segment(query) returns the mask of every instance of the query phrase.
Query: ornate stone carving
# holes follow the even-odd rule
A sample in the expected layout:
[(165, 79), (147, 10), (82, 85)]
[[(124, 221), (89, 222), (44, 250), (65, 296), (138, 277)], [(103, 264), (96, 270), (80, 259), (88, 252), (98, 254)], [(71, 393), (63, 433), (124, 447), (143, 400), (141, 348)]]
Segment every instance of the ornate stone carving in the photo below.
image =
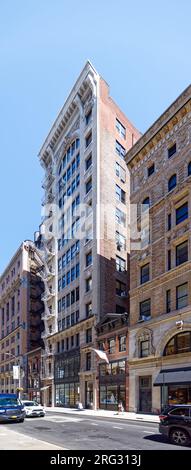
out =
[(134, 357), (140, 357), (140, 346), (142, 341), (149, 341), (149, 355), (151, 355), (155, 354), (155, 348), (153, 344), (153, 330), (152, 330), (149, 328), (145, 327), (138, 331), (138, 332), (136, 336), (135, 348)]

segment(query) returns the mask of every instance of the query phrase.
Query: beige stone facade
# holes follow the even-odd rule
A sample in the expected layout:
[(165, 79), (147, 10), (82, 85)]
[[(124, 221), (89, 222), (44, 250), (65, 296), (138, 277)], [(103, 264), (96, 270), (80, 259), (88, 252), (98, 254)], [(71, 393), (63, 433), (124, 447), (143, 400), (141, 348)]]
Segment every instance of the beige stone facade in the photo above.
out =
[[(44, 261), (47, 266), (47, 280), (45, 284), (45, 312), (44, 319), (45, 325), (44, 338), (45, 342), (43, 387), (45, 394), (49, 394), (48, 399), (50, 405), (60, 400), (54, 390), (54, 354), (48, 352), (48, 343), (55, 342), (55, 338), (68, 337), (69, 345), (68, 349), (60, 352), (64, 362), (67, 357), (75, 356), (76, 345), (72, 338), (74, 328), (80, 328), (80, 352), (82, 363), (85, 352), (82, 328), (86, 329), (86, 324), (92, 316), (94, 325), (108, 312), (121, 313), (128, 311), (128, 292), (127, 259), (128, 247), (127, 226), (129, 187), (124, 156), (126, 151), (137, 140), (140, 135), (111, 98), (108, 86), (91, 64), (87, 62), (47, 137), (40, 151), (39, 158), (45, 172), (44, 186), (45, 194), (43, 200), (46, 213), (41, 230), (41, 250), (44, 254)], [(84, 407), (88, 402), (96, 404), (96, 389), (94, 388), (92, 400), (90, 386), (86, 382), (92, 382), (91, 371), (84, 371), (84, 364), (79, 374), (80, 380), (79, 391)], [(73, 406), (74, 387), (71, 376), (67, 380), (63, 379), (63, 387), (60, 387), (63, 406)], [(80, 212), (81, 219), (75, 222), (75, 216), (67, 226), (67, 219), (79, 204), (85, 204), (85, 216)], [(77, 236), (78, 223), (83, 230), (82, 236)], [(71, 400), (67, 398), (71, 388)], [(92, 327), (92, 338), (94, 335), (94, 326)], [(73, 235), (69, 234), (72, 226)], [(58, 225), (60, 230), (57, 234)]]
[[(140, 207), (142, 203), (142, 218), (145, 213), (145, 204), (149, 202), (149, 224), (150, 240), (148, 244), (144, 246), (144, 239), (138, 250), (131, 249), (130, 264), (131, 273), (130, 280), (130, 323), (129, 346), (130, 394), (130, 410), (153, 412), (159, 411), (163, 406), (173, 403), (191, 402), (191, 298), (191, 194), (191, 87), (188, 87), (139, 140), (126, 156), (126, 161), (130, 172), (131, 184), (131, 204), (137, 204), (138, 208), (137, 212), (138, 216), (137, 225), (140, 230)], [(185, 377), (180, 379), (181, 371)]]

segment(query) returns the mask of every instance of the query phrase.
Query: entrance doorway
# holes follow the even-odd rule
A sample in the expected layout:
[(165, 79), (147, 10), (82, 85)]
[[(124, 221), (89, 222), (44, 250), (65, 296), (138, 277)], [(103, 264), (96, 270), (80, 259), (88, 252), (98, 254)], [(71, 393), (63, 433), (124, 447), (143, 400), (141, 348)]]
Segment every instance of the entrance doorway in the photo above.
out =
[(91, 382), (86, 381), (85, 384), (85, 406), (86, 408), (90, 408), (93, 407), (93, 383)]
[(152, 411), (152, 377), (150, 376), (145, 376), (143, 377), (139, 377), (139, 411), (149, 413)]

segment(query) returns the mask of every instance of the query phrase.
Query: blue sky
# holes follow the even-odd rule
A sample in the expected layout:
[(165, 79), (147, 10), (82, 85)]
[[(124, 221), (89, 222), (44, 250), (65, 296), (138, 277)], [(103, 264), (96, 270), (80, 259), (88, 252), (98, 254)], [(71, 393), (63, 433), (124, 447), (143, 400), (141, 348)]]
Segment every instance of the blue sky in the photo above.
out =
[(0, 5), (0, 53), (1, 75), (0, 100), (0, 131), (1, 138), (0, 161), (1, 228), (0, 233), (0, 274), (23, 239), (32, 238), (40, 220), (41, 184), (43, 173), (38, 161), (37, 154), (51, 125), (85, 63), (88, 58), (98, 71), (110, 85), (110, 91), (112, 96), (126, 114), (143, 133), (190, 82), (191, 72), (190, 46), (191, 42), (190, 22), (191, 14), (191, 0), (162, 0), (158, 3), (150, 0), (138, 0), (133, 2), (129, 0), (99, 0), (95, 1), (79, 0), (17, 0), (1, 0)]

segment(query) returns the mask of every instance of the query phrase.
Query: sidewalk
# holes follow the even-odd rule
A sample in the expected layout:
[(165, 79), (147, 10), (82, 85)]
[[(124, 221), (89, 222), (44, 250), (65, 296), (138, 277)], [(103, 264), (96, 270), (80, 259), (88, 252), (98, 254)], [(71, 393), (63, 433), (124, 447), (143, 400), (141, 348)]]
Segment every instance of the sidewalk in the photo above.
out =
[(23, 434), (19, 432), (14, 431), (5, 425), (1, 425), (0, 430), (0, 450), (56, 450), (54, 451), (63, 450), (68, 450), (65, 448), (59, 447), (50, 443), (34, 438), (28, 436), (24, 434), (24, 428), (23, 430)]
[(53, 412), (61, 412), (65, 414), (77, 414), (80, 416), (89, 416), (96, 417), (111, 418), (133, 420), (137, 421), (150, 422), (159, 423), (159, 415), (140, 414), (132, 412), (128, 412), (118, 413), (117, 411), (99, 410), (88, 410), (90, 409), (79, 410), (75, 408), (53, 407), (46, 407), (46, 411)]

